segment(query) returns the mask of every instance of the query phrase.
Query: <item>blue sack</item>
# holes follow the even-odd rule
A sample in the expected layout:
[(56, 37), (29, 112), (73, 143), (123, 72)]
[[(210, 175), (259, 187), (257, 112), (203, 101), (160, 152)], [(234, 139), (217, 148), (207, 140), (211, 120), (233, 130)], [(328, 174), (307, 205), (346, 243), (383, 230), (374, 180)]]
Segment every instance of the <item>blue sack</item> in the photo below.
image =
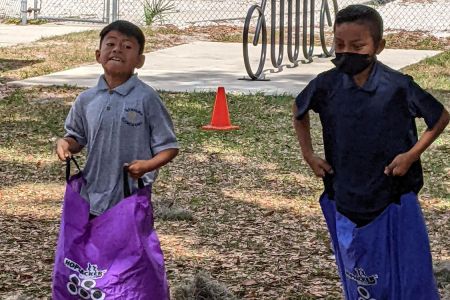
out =
[(336, 259), (346, 300), (387, 300), (431, 300), (440, 299), (433, 273), (431, 256), (428, 235), (420, 206), (416, 194), (409, 193), (402, 196), (399, 204), (392, 203), (374, 220), (365, 226), (357, 228), (355, 224), (336, 210), (335, 202), (329, 199), (326, 194), (322, 195), (320, 202), (334, 247)]

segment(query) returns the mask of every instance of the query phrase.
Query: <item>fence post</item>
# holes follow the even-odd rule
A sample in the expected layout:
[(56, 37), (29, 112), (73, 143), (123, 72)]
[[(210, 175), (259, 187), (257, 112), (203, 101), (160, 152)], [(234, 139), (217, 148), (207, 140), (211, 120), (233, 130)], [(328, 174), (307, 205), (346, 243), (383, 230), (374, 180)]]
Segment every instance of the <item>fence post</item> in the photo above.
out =
[(27, 0), (21, 0), (21, 23), (22, 25), (26, 25), (27, 23)]
[(110, 0), (106, 0), (106, 4), (105, 6), (106, 12), (106, 16), (104, 17), (104, 21), (106, 21), (108, 23), (112, 22), (111, 21), (111, 15), (110, 13), (111, 9), (111, 5)]
[(34, 19), (37, 19), (38, 11), (38, 0), (34, 0), (34, 3), (33, 16)]
[(116, 21), (118, 18), (118, 6), (119, 8), (118, 1), (120, 0), (112, 0), (112, 22)]

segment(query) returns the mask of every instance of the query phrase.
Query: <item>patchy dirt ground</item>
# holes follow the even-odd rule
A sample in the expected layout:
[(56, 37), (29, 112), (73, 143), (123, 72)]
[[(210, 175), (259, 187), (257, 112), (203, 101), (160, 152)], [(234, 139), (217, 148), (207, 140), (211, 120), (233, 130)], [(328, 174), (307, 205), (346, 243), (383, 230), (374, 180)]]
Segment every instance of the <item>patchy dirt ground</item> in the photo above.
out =
[[(168, 275), (172, 288), (199, 271), (206, 272), (223, 284), (240, 299), (341, 299), (341, 293), (336, 269), (329, 247), (329, 240), (317, 201), (321, 191), (321, 183), (313, 176), (299, 156), (296, 143), (291, 133), (289, 109), (292, 100), (288, 97), (273, 97), (228, 95), (229, 106), (240, 113), (233, 118), (235, 123), (241, 125), (241, 130), (223, 134), (199, 131), (198, 127), (209, 119), (211, 94), (177, 94), (163, 93), (163, 97), (173, 117), (182, 148), (181, 154), (175, 161), (162, 170), (154, 191), (159, 204), (186, 209), (195, 217), (192, 221), (157, 220), (156, 226), (165, 255)], [(13, 293), (22, 293), (36, 299), (49, 299), (51, 271), (64, 189), (64, 166), (56, 160), (53, 151), (55, 137), (62, 135), (62, 123), (73, 99), (82, 90), (71, 88), (48, 88), (17, 90), (0, 105), (0, 174), (2, 181), (0, 192), (0, 255), (0, 298)], [(447, 186), (450, 176), (448, 167), (449, 135), (447, 134), (424, 156), (425, 171), (427, 183), (422, 192), (421, 201), (429, 229), (433, 256), (436, 262), (450, 261), (450, 205)], [(320, 136), (318, 118), (313, 118), (314, 138)], [(442, 292), (449, 287), (441, 283)]]

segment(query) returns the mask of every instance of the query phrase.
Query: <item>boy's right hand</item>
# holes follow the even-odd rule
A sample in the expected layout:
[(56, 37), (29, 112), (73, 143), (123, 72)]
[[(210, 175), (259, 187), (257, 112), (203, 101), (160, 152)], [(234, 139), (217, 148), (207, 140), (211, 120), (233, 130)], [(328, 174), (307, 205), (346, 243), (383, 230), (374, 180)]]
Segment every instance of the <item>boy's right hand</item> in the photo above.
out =
[(59, 138), (56, 143), (56, 152), (58, 156), (58, 158), (62, 161), (66, 161), (66, 159), (72, 157), (72, 154), (69, 149), (70, 145), (68, 141), (63, 138)]
[(308, 155), (310, 156), (305, 156), (305, 159), (308, 164), (315, 174), (316, 176), (321, 178), (325, 177), (326, 173), (333, 174), (333, 170), (330, 164), (325, 160), (315, 155)]

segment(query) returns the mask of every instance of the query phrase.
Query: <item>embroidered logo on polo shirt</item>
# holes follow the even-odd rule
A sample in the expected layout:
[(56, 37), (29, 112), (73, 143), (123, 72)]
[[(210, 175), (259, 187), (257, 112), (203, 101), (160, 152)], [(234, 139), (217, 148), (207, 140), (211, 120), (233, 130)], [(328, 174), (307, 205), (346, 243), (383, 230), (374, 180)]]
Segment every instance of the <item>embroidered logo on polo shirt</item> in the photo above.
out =
[(124, 111), (121, 121), (130, 126), (136, 127), (141, 125), (142, 124), (143, 114), (140, 110), (133, 108), (125, 108)]

